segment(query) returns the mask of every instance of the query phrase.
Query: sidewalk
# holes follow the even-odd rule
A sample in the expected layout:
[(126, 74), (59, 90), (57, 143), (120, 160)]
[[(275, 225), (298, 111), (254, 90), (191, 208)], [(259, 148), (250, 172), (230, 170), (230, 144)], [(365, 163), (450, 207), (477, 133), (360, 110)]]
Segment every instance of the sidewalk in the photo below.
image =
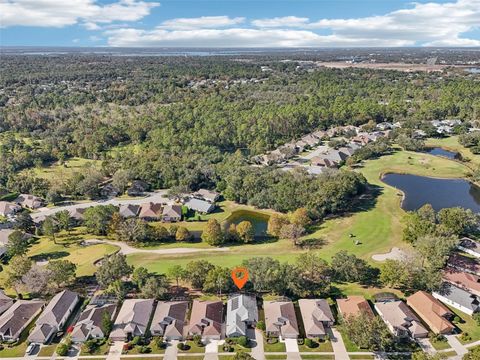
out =
[(348, 354), (342, 337), (340, 333), (335, 328), (331, 328), (330, 330), (329, 328), (329, 334), (331, 341), (335, 357), (335, 360), (349, 360), (350, 358)]

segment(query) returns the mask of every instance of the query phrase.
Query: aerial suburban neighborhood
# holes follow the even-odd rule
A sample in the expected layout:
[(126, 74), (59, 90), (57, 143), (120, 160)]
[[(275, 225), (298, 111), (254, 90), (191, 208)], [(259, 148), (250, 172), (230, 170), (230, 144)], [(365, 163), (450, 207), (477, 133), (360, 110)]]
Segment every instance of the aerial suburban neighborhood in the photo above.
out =
[(480, 0), (361, 1), (261, 0), (174, 0), (0, 0), (0, 360), (480, 360)]

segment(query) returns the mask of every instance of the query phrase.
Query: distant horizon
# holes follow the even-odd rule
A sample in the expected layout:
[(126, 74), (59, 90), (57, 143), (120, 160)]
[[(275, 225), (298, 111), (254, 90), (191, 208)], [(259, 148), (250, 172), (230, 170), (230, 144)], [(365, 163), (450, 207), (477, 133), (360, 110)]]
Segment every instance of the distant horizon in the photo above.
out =
[(279, 1), (271, 0), (80, 0), (73, 2), (61, 0), (0, 0), (0, 43), (4, 46), (43, 46), (80, 47), (203, 48), (357, 48), (464, 47), (480, 47), (480, 0), (391, 0), (387, 1), (371, 0), (283, 0)]

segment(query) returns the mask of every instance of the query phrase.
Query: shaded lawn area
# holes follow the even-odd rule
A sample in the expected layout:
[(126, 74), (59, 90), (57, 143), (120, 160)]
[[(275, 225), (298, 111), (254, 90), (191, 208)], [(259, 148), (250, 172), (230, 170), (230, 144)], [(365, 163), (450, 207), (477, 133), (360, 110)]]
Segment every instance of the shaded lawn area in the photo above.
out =
[(37, 356), (41, 357), (43, 356), (47, 357), (48, 356), (52, 356), (54, 353), (58, 344), (56, 342), (55, 344), (45, 345), (42, 346)]
[(438, 350), (442, 350), (451, 348), (451, 347), (447, 341), (446, 339), (438, 341), (439, 340), (434, 340), (430, 339), (430, 342), (435, 349)]
[(340, 333), (342, 337), (344, 344), (346, 348), (347, 352), (364, 352), (365, 350), (359, 348), (356, 344), (352, 342), (346, 334), (342, 331), (340, 327), (337, 327), (337, 329)]
[(108, 343), (108, 341), (105, 341), (105, 343), (95, 348), (95, 350), (91, 353), (84, 351), (82, 346), (80, 355), (84, 356), (95, 355), (104, 355), (108, 354), (110, 346)]
[(320, 342), (314, 340), (317, 345), (315, 346), (317, 347), (310, 348), (305, 345), (306, 344), (299, 345), (299, 351), (302, 352), (333, 352), (333, 349), (330, 341), (326, 341)]
[(462, 339), (462, 336), (457, 337), (462, 344), (468, 344), (480, 340), (480, 327), (472, 317), (450, 306), (446, 305), (450, 310), (462, 320), (460, 323), (454, 323), (460, 329), (463, 334), (468, 333), (468, 337), (471, 339), (466, 340)]
[(286, 347), (285, 344), (279, 341), (273, 344), (269, 344), (264, 337), (264, 351), (267, 352), (284, 352), (286, 351)]
[(90, 167), (99, 168), (101, 167), (101, 161), (75, 157), (73, 157), (65, 161), (64, 165), (62, 165), (57, 162), (47, 166), (38, 167), (34, 168), (34, 172), (37, 177), (50, 181), (59, 179), (64, 180), (71, 178), (76, 172), (81, 172)]

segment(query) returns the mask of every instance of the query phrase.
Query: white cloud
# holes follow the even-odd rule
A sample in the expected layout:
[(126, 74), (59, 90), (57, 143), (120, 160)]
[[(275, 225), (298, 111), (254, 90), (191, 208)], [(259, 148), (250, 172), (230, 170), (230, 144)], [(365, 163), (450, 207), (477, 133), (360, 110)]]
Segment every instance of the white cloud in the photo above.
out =
[(245, 17), (239, 17), (231, 18), (227, 16), (201, 16), (203, 17), (191, 18), (178, 18), (172, 19), (165, 21), (159, 26), (156, 28), (160, 28), (174, 30), (186, 30), (208, 28), (216, 28), (237, 25), (245, 21)]
[(128, 28), (107, 31), (108, 43), (112, 46), (117, 46), (220, 47), (289, 47), (386, 46), (480, 46), (480, 38), (470, 38), (464, 34), (480, 28), (480, 0), (457, 0), (456, 2), (442, 3), (413, 3), (410, 8), (394, 11), (384, 15), (349, 19), (322, 19), (311, 22), (308, 18), (291, 16), (266, 19), (258, 19), (251, 21), (253, 28), (237, 25), (243, 22), (243, 18), (230, 18), (226, 16), (206, 17), (191, 19), (174, 19), (163, 22), (159, 27), (151, 30)]
[(95, 0), (0, 0), (0, 27), (19, 26), (58, 27), (62, 27), (75, 24), (80, 22), (84, 23), (85, 27), (90, 30), (95, 30), (99, 29), (98, 23), (110, 23), (114, 21), (137, 21), (149, 14), (152, 9), (160, 4), (156, 2), (149, 2), (137, 0), (121, 0), (108, 4), (100, 4)]
[(290, 27), (303, 27), (309, 23), (309, 19), (305, 17), (287, 16), (285, 17), (280, 17), (261, 19), (254, 20), (251, 22), (254, 26), (262, 28), (267, 28)]

